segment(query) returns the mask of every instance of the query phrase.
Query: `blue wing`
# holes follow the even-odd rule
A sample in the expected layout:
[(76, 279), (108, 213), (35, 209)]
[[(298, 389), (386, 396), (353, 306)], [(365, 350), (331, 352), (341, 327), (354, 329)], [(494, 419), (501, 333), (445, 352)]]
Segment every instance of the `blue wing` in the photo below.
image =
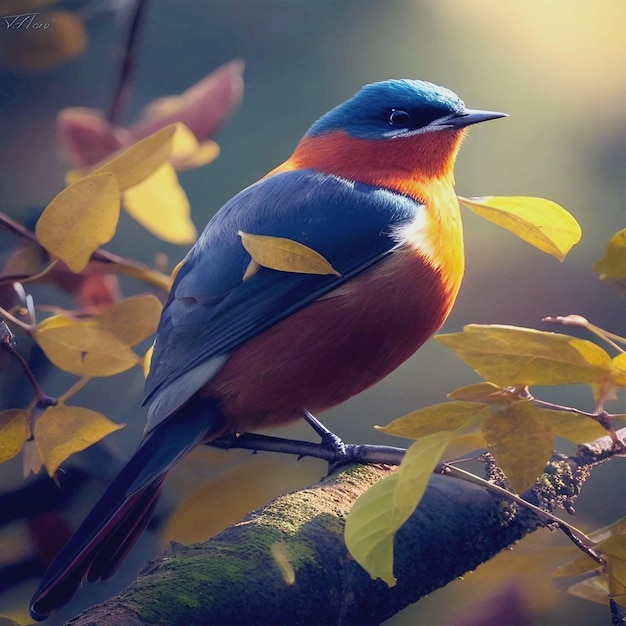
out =
[[(413, 220), (424, 207), (411, 199), (393, 192), (309, 170), (296, 170), (264, 179), (246, 189), (229, 201), (210, 221), (198, 241), (188, 254), (175, 280), (158, 329), (151, 370), (146, 383), (146, 402), (150, 403), (148, 428), (152, 428), (184, 403), (219, 370), (232, 351), (244, 342), (374, 265), (398, 246), (397, 228)], [(243, 276), (251, 260), (237, 232), (288, 238), (308, 246), (325, 257), (342, 276), (331, 276), (285, 272), (262, 268), (244, 282)]]

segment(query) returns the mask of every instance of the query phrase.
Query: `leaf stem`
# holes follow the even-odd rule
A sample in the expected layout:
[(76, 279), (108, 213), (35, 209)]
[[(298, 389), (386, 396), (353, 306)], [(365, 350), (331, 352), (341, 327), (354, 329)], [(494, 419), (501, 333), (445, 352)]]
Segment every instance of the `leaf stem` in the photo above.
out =
[(75, 383), (65, 392), (57, 398), (57, 403), (62, 406), (68, 399), (77, 393), (89, 383), (93, 378), (89, 376), (84, 376)]
[(34, 281), (44, 277), (51, 272), (58, 263), (58, 259), (53, 259), (39, 272), (31, 275), (25, 274), (4, 275), (0, 276), (0, 285), (18, 282), (25, 283)]
[(6, 325), (4, 320), (7, 320), (18, 327), (26, 333), (32, 335), (33, 330), (33, 326), (30, 325), (20, 320), (14, 316), (2, 307), (0, 305), (0, 318), (5, 318), (1, 322)]

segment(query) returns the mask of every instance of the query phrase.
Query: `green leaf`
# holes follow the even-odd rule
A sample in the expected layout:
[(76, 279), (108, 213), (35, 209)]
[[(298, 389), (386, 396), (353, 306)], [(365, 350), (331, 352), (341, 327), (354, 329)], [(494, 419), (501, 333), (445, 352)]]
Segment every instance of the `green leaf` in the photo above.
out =
[(87, 265), (94, 251), (99, 247), (113, 238), (118, 224), (120, 206), (119, 193), (115, 178), (111, 173), (101, 173), (88, 176), (79, 180), (63, 190), (51, 201), (38, 220), (36, 227), (36, 235), (39, 242), (52, 256), (59, 258), (75, 273), (81, 272)]
[(250, 234), (239, 231), (243, 246), (255, 262), (260, 266), (280, 271), (309, 274), (330, 275), (340, 276), (339, 272), (336, 271), (324, 257), (311, 248), (292, 240), (280, 237)]
[(560, 334), (510, 326), (488, 325), (469, 325), (464, 327), (463, 332), (439, 335), (434, 338), (448, 347), (485, 379), (501, 387), (539, 385), (557, 385), (577, 383), (594, 383), (607, 379), (612, 372), (610, 355), (594, 343)]
[(397, 471), (398, 480), (393, 498), (392, 518), (391, 522), (394, 533), (403, 525), (413, 512), (421, 500), (434, 469), (440, 461), (447, 447), (458, 431), (449, 430), (437, 432), (422, 438), (410, 446)]
[(553, 434), (548, 421), (529, 401), (523, 400), (507, 406), (496, 408), (482, 422), (482, 434), (496, 462), (505, 473), (512, 487), (517, 493), (521, 493), (533, 485), (542, 473), (553, 451)]
[(462, 427), (484, 409), (486, 405), (478, 402), (446, 402), (417, 410), (394, 420), (384, 427), (376, 426), (376, 428), (387, 434), (416, 439), (424, 437), (440, 431), (454, 431)]
[(394, 531), (390, 525), (390, 514), (393, 504), (393, 495), (398, 482), (398, 474), (394, 474), (375, 484), (359, 497), (353, 506), (346, 520), (345, 531), (345, 540), (347, 548), (353, 557), (369, 574), (373, 578), (380, 578), (390, 586), (395, 585), (396, 580), (393, 574), (393, 551)]
[(81, 451), (99, 441), (111, 433), (124, 427), (124, 424), (115, 424), (99, 413), (82, 407), (62, 405), (46, 409), (35, 425), (34, 434), (36, 445), (49, 475), (53, 477), (61, 464), (74, 453)]
[(357, 562), (374, 578), (381, 578), (390, 586), (395, 585), (396, 580), (393, 574), (393, 543), (395, 534), (415, 510), (424, 493), (433, 470), (439, 461), (448, 444), (455, 436), (455, 431), (445, 431), (432, 434), (414, 443), (408, 450), (397, 472), (377, 483), (358, 498), (347, 517), (345, 529), (345, 539), (348, 549)]
[(626, 277), (626, 229), (623, 229), (614, 235), (609, 241), (604, 255), (593, 267), (593, 271), (599, 274), (601, 279)]
[(519, 196), (506, 196), (502, 197), (490, 196), (477, 198), (458, 198), (461, 203), (478, 215), (510, 231), (531, 245), (559, 259), (563, 260), (571, 248), (580, 241), (582, 234), (580, 226), (573, 216), (561, 206), (551, 201), (542, 198)]

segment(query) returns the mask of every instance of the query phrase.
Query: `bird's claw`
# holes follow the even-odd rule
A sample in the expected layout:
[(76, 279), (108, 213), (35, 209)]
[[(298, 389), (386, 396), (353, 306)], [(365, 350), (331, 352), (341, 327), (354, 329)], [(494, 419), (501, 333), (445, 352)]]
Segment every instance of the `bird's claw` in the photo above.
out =
[(331, 452), (333, 456), (328, 459), (329, 468), (328, 473), (332, 473), (342, 466), (355, 462), (355, 454), (357, 446), (353, 444), (345, 444), (341, 438), (328, 429), (308, 410), (304, 410), (303, 415), (305, 420), (321, 438), (320, 446)]

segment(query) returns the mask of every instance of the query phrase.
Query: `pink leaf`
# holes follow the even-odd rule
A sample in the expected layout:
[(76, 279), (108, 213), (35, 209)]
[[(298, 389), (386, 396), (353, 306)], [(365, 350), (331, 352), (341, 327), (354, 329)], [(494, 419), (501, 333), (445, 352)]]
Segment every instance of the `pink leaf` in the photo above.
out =
[(243, 94), (243, 81), (242, 76), (244, 65), (242, 60), (234, 60), (221, 66), (179, 96), (161, 98), (148, 105), (141, 113), (139, 121), (129, 128), (136, 140), (147, 136), (162, 127), (175, 122), (182, 122), (189, 128), (199, 141), (212, 137), (217, 130), (240, 102)]
[(118, 150), (124, 145), (132, 141), (130, 134), (125, 130), (111, 126), (96, 109), (74, 107), (63, 109), (57, 117), (57, 134), (64, 158), (74, 167), (80, 169), (87, 169), (106, 158), (110, 154)]

